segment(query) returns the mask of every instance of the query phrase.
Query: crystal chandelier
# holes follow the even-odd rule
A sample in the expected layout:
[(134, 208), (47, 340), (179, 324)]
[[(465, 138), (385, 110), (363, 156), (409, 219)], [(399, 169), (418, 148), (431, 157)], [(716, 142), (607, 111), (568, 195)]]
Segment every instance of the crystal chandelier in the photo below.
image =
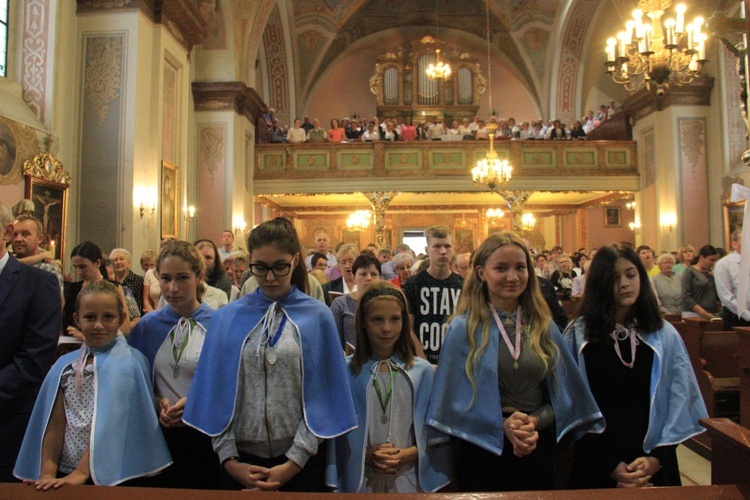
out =
[[(430, 63), (426, 69), (426, 75), (431, 79), (440, 79), (447, 80), (451, 75), (452, 71), (450, 66), (446, 61), (445, 63), (440, 60), (440, 52), (439, 45), (435, 52), (436, 58), (436, 63)], [(435, 5), (436, 27), (436, 33), (435, 40), (436, 44), (439, 44), (439, 35), (438, 12), (438, 1), (436, 0)]]
[(521, 218), (522, 228), (524, 231), (529, 232), (533, 230), (536, 224), (536, 220), (532, 213), (527, 212), (523, 214)]
[[(493, 191), (499, 185), (507, 183), (511, 180), (513, 168), (507, 160), (499, 160), (496, 152), (494, 149), (494, 143), (495, 133), (498, 127), (497, 123), (491, 122), (486, 125), (489, 138), (489, 150), (486, 154), (485, 158), (478, 161), (476, 165), (471, 171), (473, 181), (476, 185), (488, 188)], [(492, 85), (490, 51), (490, 38), (491, 34), (489, 20), (489, 2), (486, 2), (487, 44), (487, 54), (489, 101), (489, 108), (492, 109)]]
[[(670, 84), (681, 86), (690, 84), (700, 73), (706, 58), (706, 45), (707, 35), (700, 31), (704, 21), (702, 17), (696, 17), (692, 24), (685, 25), (685, 5), (680, 4), (675, 7), (675, 18), (670, 18), (662, 23), (661, 19), (665, 12), (672, 4), (672, 0), (640, 0), (637, 8), (633, 13), (633, 19), (626, 22), (624, 31), (618, 33), (617, 38), (608, 38), (606, 49), (606, 63), (607, 71), (615, 82), (624, 85), (627, 90), (634, 91), (645, 84), (649, 90), (655, 87), (657, 95), (663, 95)], [(651, 24), (643, 21), (644, 14), (651, 19)]]
[(501, 219), (504, 217), (504, 213), (502, 209), (496, 208), (491, 208), (486, 211), (486, 214), (487, 218), (492, 219)]
[(366, 210), (358, 210), (350, 214), (346, 222), (346, 226), (349, 231), (361, 232), (366, 230), (369, 226), (371, 221), (371, 215), (370, 211)]

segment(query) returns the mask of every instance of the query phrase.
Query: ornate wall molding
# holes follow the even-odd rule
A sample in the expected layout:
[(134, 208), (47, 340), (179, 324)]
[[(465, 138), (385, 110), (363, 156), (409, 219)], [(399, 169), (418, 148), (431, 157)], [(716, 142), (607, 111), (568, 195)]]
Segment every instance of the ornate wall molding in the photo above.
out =
[(656, 111), (660, 111), (674, 105), (687, 105), (710, 106), (710, 97), (714, 84), (714, 77), (700, 77), (688, 86), (671, 86), (663, 97), (658, 97), (655, 92), (643, 88), (629, 96), (622, 102), (622, 108), (636, 121), (645, 117)]
[(288, 73), (286, 48), (281, 17), (278, 6), (274, 6), (263, 33), (263, 48), (265, 53), (266, 69), (268, 77), (270, 93), (270, 106), (276, 110), (275, 115), (281, 123), (287, 123), (291, 121), (289, 117), (289, 77)]
[(225, 165), (225, 149), (227, 130), (226, 125), (207, 125), (201, 127), (199, 131), (199, 169), (207, 171), (213, 183), (214, 177), (217, 171)]
[(25, 4), (22, 49), (22, 75), (21, 79), (23, 99), (39, 120), (44, 123), (45, 111), (46, 88), (49, 40), (49, 30), (50, 0), (27, 0)]
[(207, 23), (200, 9), (195, 0), (77, 0), (77, 13), (100, 13), (104, 11), (119, 11), (126, 12), (136, 10), (140, 10), (152, 21), (157, 24), (163, 24), (188, 53), (192, 51), (193, 46), (201, 43), (207, 36)]
[(192, 88), (195, 111), (218, 111), (231, 110), (246, 117), (250, 121), (254, 123), (256, 119), (262, 116), (265, 104), (255, 90), (247, 87), (243, 82), (192, 82)]
[(94, 104), (96, 113), (101, 123), (105, 123), (109, 110), (109, 105), (120, 98), (120, 92), (122, 85), (123, 35), (113, 36), (90, 37), (86, 40), (85, 75), (85, 89), (88, 100)]

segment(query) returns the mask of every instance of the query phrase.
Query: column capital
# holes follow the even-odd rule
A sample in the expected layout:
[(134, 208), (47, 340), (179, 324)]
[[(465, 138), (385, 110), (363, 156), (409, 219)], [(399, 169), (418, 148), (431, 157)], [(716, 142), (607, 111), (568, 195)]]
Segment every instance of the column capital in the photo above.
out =
[(627, 97), (622, 104), (622, 109), (637, 121), (657, 111), (661, 111), (673, 105), (710, 106), (710, 97), (714, 84), (714, 77), (703, 76), (697, 79), (690, 84), (685, 86), (671, 85), (663, 96), (657, 96), (656, 92), (648, 90), (644, 87)]
[(246, 117), (250, 122), (255, 123), (256, 119), (262, 116), (265, 104), (253, 88), (248, 88), (243, 82), (192, 82), (192, 88), (195, 111), (225, 111), (230, 110)]

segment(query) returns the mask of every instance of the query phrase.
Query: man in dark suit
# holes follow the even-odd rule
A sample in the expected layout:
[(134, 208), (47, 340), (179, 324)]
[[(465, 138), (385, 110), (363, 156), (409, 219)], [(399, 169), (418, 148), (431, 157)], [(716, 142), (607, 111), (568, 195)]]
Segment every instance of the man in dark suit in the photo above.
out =
[(13, 233), (12, 215), (9, 208), (0, 201), (0, 228), (2, 235), (0, 246), (0, 346), (0, 438), (0, 482), (14, 481), (12, 472), (39, 388), (53, 362), (61, 326), (61, 301), (59, 285), (54, 275), (46, 271), (22, 264), (7, 252), (6, 247)]

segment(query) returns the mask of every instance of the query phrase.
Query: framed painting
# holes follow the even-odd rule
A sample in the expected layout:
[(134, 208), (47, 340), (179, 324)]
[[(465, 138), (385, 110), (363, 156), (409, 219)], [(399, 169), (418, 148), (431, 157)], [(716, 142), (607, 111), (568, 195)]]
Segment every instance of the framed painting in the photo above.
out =
[(743, 221), (745, 202), (744, 200), (736, 203), (728, 202), (724, 202), (724, 217), (726, 249), (731, 250), (731, 234), (737, 229), (743, 227)]
[(474, 251), (474, 229), (470, 227), (466, 227), (462, 228), (458, 228), (454, 229), (455, 234), (454, 241), (455, 254), (458, 255), (464, 253), (470, 253)]
[(60, 161), (48, 153), (43, 153), (24, 163), (25, 189), (25, 198), (32, 201), (34, 207), (33, 214), (42, 224), (44, 235), (42, 246), (54, 251), (55, 260), (63, 261), (65, 253), (65, 240), (67, 221), (68, 190), (70, 186), (70, 176), (64, 169)]
[(621, 213), (619, 207), (604, 207), (604, 227), (608, 228), (612, 228), (621, 227)]
[(180, 168), (163, 160), (162, 165), (160, 190), (161, 222), (161, 239), (170, 237), (179, 238), (179, 232), (180, 194), (179, 169)]

